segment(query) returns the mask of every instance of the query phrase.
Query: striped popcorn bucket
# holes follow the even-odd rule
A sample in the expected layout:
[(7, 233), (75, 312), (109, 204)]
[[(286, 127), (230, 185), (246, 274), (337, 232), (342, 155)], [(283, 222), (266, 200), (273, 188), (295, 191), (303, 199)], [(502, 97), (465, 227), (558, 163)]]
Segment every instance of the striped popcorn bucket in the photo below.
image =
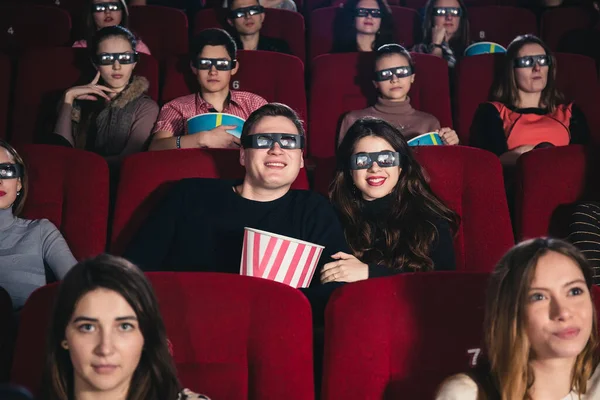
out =
[(240, 270), (240, 275), (259, 277), (283, 283), (296, 288), (304, 288), (309, 286), (324, 247), (319, 245), (272, 233), (246, 227), (245, 229)]

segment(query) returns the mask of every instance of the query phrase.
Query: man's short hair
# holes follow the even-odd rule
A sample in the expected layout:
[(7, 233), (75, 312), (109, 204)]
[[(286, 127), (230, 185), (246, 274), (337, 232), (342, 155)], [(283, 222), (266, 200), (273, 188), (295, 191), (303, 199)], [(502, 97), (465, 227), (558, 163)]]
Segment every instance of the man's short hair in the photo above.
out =
[[(233, 4), (235, 0), (228, 0), (227, 4), (227, 8), (229, 12), (233, 10)], [(258, 6), (259, 4), (260, 6), (260, 0), (256, 0)]]
[(249, 135), (256, 124), (264, 117), (275, 117), (282, 116), (292, 121), (297, 129), (299, 135), (305, 136), (304, 128), (298, 114), (293, 109), (286, 105), (281, 103), (269, 103), (264, 105), (253, 112), (244, 123), (241, 136), (243, 138)]
[(194, 61), (203, 50), (205, 46), (224, 46), (232, 61), (236, 59), (237, 45), (231, 35), (222, 29), (210, 28), (202, 31), (192, 39), (189, 52), (190, 60)]

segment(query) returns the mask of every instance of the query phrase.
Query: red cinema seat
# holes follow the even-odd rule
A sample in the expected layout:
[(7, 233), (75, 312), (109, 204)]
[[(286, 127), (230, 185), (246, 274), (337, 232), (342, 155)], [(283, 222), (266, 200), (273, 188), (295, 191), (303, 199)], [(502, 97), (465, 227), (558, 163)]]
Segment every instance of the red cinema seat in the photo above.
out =
[(536, 150), (525, 154), (518, 159), (517, 172), (515, 229), (518, 241), (526, 239), (550, 234), (559, 237), (565, 237), (568, 233), (568, 221), (571, 211), (569, 207), (573, 202), (600, 199), (600, 186), (596, 178), (597, 174), (600, 170), (600, 164), (597, 156), (598, 148), (585, 148), (579, 145), (570, 146)]
[(6, 139), (8, 130), (8, 121), (10, 98), (10, 90), (12, 78), (12, 70), (11, 61), (9, 57), (3, 54), (0, 54), (0, 139)]
[[(510, 5), (510, 6), (518, 4), (520, 0), (465, 0), (466, 7), (475, 6), (479, 6), (502, 5)], [(421, 9), (425, 7), (427, 0), (404, 0), (404, 6), (416, 9)]]
[[(239, 151), (226, 149), (206, 149), (200, 150), (193, 149), (189, 150), (175, 150), (140, 153), (127, 157), (122, 164), (112, 228), (111, 251), (115, 254), (121, 254), (147, 215), (162, 197), (170, 184), (183, 178), (207, 178), (240, 179), (244, 178), (245, 170), (239, 163)], [(291, 188), (308, 190), (309, 186), (306, 172), (303, 168)]]
[(575, 30), (591, 28), (593, 22), (592, 15), (586, 8), (580, 7), (560, 7), (562, 8), (549, 9), (543, 13), (541, 20), (541, 36), (544, 41), (553, 51), (557, 51), (562, 38), (570, 32)]
[[(426, 146), (413, 148), (415, 156), (426, 172), (432, 189), (445, 203), (461, 217), (461, 222), (455, 237), (454, 243), (457, 271), (491, 271), (504, 252), (514, 245), (513, 233), (505, 193), (501, 166), (496, 156), (483, 150), (460, 146)], [(327, 196), (327, 189), (333, 177), (335, 169), (335, 158), (319, 159), (316, 168), (314, 187), (318, 191)], [(494, 235), (485, 234), (493, 225)]]
[[(12, 4), (0, 4), (0, 50), (19, 50), (33, 47), (60, 46), (70, 44), (71, 18), (67, 11), (54, 7), (34, 5)], [(52, 60), (38, 60), (38, 63), (48, 64)]]
[[(305, 26), (304, 17), (298, 12), (268, 8), (265, 11), (265, 19), (260, 33), (266, 37), (282, 39), (288, 44), (293, 55), (299, 58), (304, 62), (306, 57), (305, 32)], [(232, 28), (227, 21), (227, 10), (209, 8), (198, 11), (194, 19), (194, 34), (197, 34), (203, 30), (209, 28), (222, 28), (231, 32)]]
[[(312, 333), (310, 304), (301, 292), (281, 284), (265, 280), (225, 274), (195, 273), (153, 273), (148, 275), (158, 298), (179, 377), (183, 386), (193, 388), (213, 398), (228, 400), (290, 399), (295, 400), (312, 400), (314, 396), (312, 369)], [(35, 393), (39, 391), (44, 362), (46, 330), (50, 325), (53, 304), (57, 291), (57, 285), (48, 285), (34, 292), (21, 312), (20, 328), (12, 370), (12, 381), (28, 388)]]
[(466, 371), (476, 364), (483, 342), (483, 323), (485, 303), (485, 292), (489, 275), (485, 273), (432, 273), (401, 274), (390, 278), (371, 279), (342, 287), (333, 294), (326, 309), (325, 326), (325, 349), (322, 396), (322, 400), (355, 399), (373, 400), (388, 399), (432, 399), (440, 383), (447, 377), (453, 374)]
[(28, 145), (18, 148), (28, 167), (29, 179), (29, 191), (24, 210), (24, 218), (33, 219), (46, 218), (56, 225), (63, 235), (75, 257), (81, 259), (99, 254), (105, 251), (107, 234), (109, 183), (108, 166), (103, 158), (91, 152), (63, 147), (43, 145)]
[(129, 8), (130, 28), (148, 46), (153, 56), (161, 62), (169, 56), (188, 54), (188, 20), (186, 14), (182, 11), (171, 7), (153, 6), (136, 6)]
[[(231, 78), (231, 89), (251, 92), (261, 96), (270, 102), (278, 102), (286, 104), (295, 110), (303, 120), (306, 120), (306, 94), (304, 80), (304, 66), (299, 58), (292, 56), (273, 52), (261, 51), (238, 51), (237, 58), (239, 62), (238, 73)], [(167, 62), (165, 79), (162, 91), (162, 102), (166, 103), (178, 97), (199, 91), (196, 78), (191, 71), (188, 57), (187, 57), (170, 58)]]
[[(11, 141), (18, 143), (31, 143), (39, 141), (53, 131), (60, 100), (65, 90), (75, 85), (89, 83), (95, 75), (96, 71), (91, 63), (86, 49), (75, 49), (68, 47), (42, 48), (28, 50), (19, 58), (14, 100), (14, 108)], [(140, 60), (136, 67), (135, 74), (145, 76), (150, 82), (149, 94), (155, 101), (158, 97), (158, 66), (155, 60), (150, 56), (141, 53)], [(44, 73), (40, 74), (40, 60), (52, 60), (44, 63), (45, 67)]]
[(80, 0), (4, 0), (10, 3), (15, 3), (31, 5), (36, 5), (47, 6), (61, 9), (69, 12), (73, 20), (75, 20), (80, 17), (83, 11), (84, 6), (84, 2)]
[[(476, 110), (479, 104), (487, 101), (494, 81), (494, 76), (502, 73), (504, 54), (486, 54), (477, 56), (464, 58), (457, 66), (456, 98), (455, 105), (456, 128), (463, 144), (469, 144), (469, 130)], [(597, 107), (596, 95), (598, 88), (598, 80), (596, 74), (596, 67), (593, 59), (582, 55), (562, 53), (554, 53), (557, 60), (557, 72), (556, 81), (558, 89), (565, 95), (566, 101), (575, 101), (582, 109), (588, 118), (588, 122), (592, 128), (600, 128), (600, 119), (595, 111)], [(579, 79), (572, 79), (575, 75)]]
[[(375, 53), (368, 53), (351, 53), (322, 55), (313, 61), (312, 69), (311, 96), (309, 107), (309, 128), (310, 132), (309, 151), (311, 156), (320, 158), (334, 156), (339, 126), (345, 113), (364, 108), (376, 102), (376, 91), (372, 82)], [(412, 105), (415, 109), (430, 113), (439, 119), (442, 126), (452, 126), (447, 63), (443, 59), (425, 54), (412, 54), (416, 72), (416, 78), (409, 93)]]
[[(311, 13), (311, 17), (308, 35), (309, 39), (309, 61), (320, 55), (330, 53), (334, 42), (334, 30), (336, 27), (336, 18), (338, 18), (342, 11), (340, 7), (328, 7), (315, 10)], [(420, 36), (421, 23), (419, 15), (415, 10), (403, 7), (395, 6), (391, 6), (395, 29), (394, 34), (394, 38), (396, 42), (408, 48), (412, 47), (416, 39)]]
[(505, 47), (518, 35), (528, 34), (533, 34), (537, 35), (538, 28), (535, 14), (527, 9), (515, 7), (501, 6), (483, 6), (469, 8), (470, 35), (472, 41), (487, 41), (497, 43)]

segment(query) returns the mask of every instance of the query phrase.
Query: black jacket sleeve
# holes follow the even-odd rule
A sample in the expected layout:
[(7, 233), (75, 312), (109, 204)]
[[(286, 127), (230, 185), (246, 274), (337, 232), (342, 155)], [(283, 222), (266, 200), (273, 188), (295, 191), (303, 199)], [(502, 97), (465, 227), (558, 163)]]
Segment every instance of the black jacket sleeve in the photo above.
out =
[(570, 136), (570, 144), (588, 144), (590, 140), (590, 134), (589, 127), (585, 115), (577, 105), (573, 103), (572, 108), (572, 113), (569, 126)]
[(499, 156), (508, 151), (507, 143), (502, 120), (498, 111), (494, 105), (490, 103), (481, 103), (476, 111), (470, 130), (470, 141), (472, 146), (487, 150)]
[(161, 203), (152, 211), (132, 241), (127, 248), (123, 255), (127, 259), (138, 266), (145, 271), (159, 271), (169, 266), (165, 265), (173, 241), (176, 233), (178, 221), (181, 216), (184, 212), (184, 203), (186, 190), (189, 185), (185, 180), (175, 183)]
[[(451, 271), (456, 270), (456, 265), (452, 232), (449, 225), (446, 220), (439, 219), (434, 223), (437, 231), (436, 239), (431, 247), (429, 255), (433, 262), (434, 270), (439, 271)], [(400, 270), (394, 270), (383, 265), (369, 264), (369, 278), (391, 276), (405, 271)]]

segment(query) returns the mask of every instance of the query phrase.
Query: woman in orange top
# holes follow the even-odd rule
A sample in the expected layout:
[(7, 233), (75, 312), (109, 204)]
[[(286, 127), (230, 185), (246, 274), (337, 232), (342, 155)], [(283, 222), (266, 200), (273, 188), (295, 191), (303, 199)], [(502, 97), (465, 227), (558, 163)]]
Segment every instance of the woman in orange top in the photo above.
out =
[(540, 147), (563, 146), (570, 144), (586, 144), (589, 138), (589, 131), (585, 117), (579, 108), (572, 103), (564, 104), (562, 95), (556, 88), (556, 61), (546, 44), (533, 35), (522, 35), (512, 41), (507, 50), (504, 70), (495, 84), (492, 93), (492, 101), (481, 104), (477, 110), (471, 128), (471, 139), (474, 146), (489, 150), (497, 154), (504, 165), (514, 165), (521, 154)]

